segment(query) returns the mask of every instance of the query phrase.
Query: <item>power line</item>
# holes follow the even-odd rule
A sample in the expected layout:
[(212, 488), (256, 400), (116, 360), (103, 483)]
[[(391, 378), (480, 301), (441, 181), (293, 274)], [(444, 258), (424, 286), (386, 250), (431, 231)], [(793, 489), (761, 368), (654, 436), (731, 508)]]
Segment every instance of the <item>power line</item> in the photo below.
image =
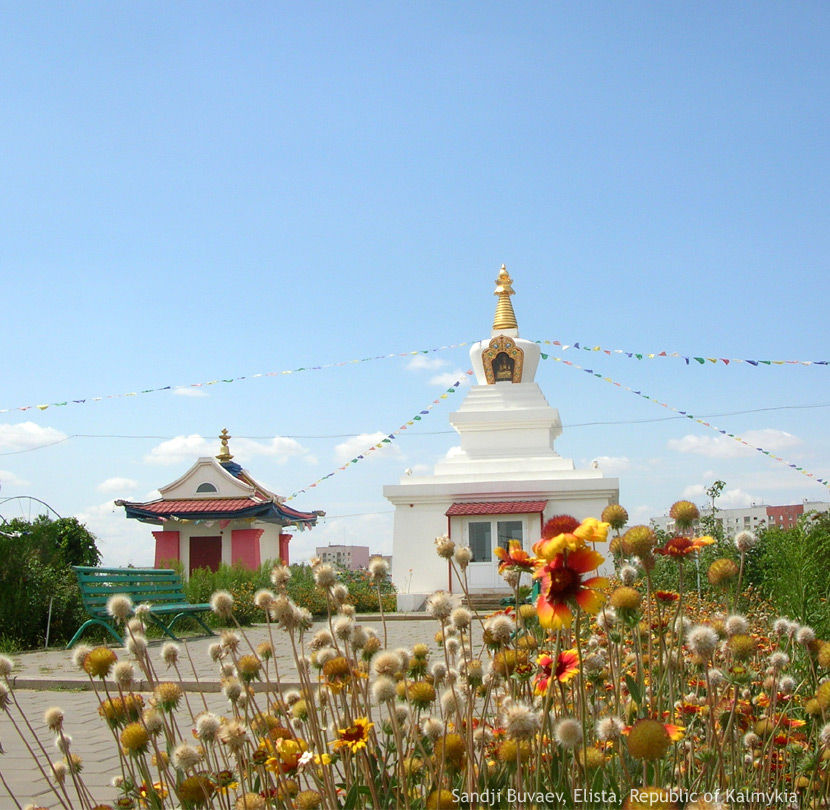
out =
[[(132, 439), (173, 440), (176, 436), (147, 434), (71, 434), (58, 440), (33, 447), (10, 451), (0, 452), (0, 456), (4, 456), (28, 453), (54, 446), (75, 438)], [(811, 403), (804, 404), (775, 406), (701, 414), (701, 418), (709, 418), (788, 410), (816, 409), (830, 407), (830, 403)], [(562, 429), (567, 429), (594, 426), (640, 424), (682, 420), (687, 421), (687, 416), (671, 416), (621, 420), (600, 420), (578, 423), (564, 423)], [(299, 439), (347, 439), (357, 437), (360, 433), (346, 433), (344, 434), (283, 434), (280, 438)], [(406, 438), (410, 436), (445, 435), (455, 434), (455, 430), (442, 430), (438, 431), (420, 431), (410, 434), (402, 434), (397, 438)], [(275, 435), (245, 435), (235, 434), (235, 438), (253, 440), (273, 440)]]

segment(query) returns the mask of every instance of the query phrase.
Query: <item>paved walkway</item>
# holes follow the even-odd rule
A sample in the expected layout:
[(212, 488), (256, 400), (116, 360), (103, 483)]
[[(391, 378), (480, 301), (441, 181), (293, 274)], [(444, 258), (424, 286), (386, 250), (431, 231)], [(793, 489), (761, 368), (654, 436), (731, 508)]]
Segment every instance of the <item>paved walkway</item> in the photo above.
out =
[[(0, 716), (0, 745), (5, 752), (0, 757), (0, 772), (9, 789), (0, 782), (0, 810), (12, 810), (32, 802), (51, 809), (62, 806), (47, 786), (43, 773), (49, 770), (48, 760), (62, 758), (52, 743), (53, 735), (45, 727), (43, 716), (47, 708), (59, 705), (65, 712), (65, 732), (72, 737), (71, 750), (82, 758), (84, 779), (97, 801), (113, 803), (118, 796), (110, 784), (111, 777), (119, 773), (117, 745), (110, 731), (97, 713), (99, 702), (87, 676), (73, 664), (71, 651), (49, 650), (12, 656), (16, 666), (10, 679), (14, 686), (14, 697), (20, 708), (13, 703)], [(185, 655), (181, 655), (180, 670), (187, 692), (202, 691), (211, 711), (228, 713), (228, 703), (220, 692), (218, 668), (208, 655), (208, 648), (217, 638), (198, 638), (187, 643), (195, 666), (195, 675)], [(388, 647), (392, 649), (425, 641), (434, 649), (434, 635), (438, 627), (435, 621), (420, 614), (416, 616), (395, 616), (387, 622)], [(282, 680), (286, 686), (296, 685), (297, 677), (287, 635), (275, 629), (273, 633), (275, 652)], [(150, 644), (151, 654), (159, 679), (175, 679), (175, 672), (167, 670), (160, 656), (163, 641)], [(254, 647), (269, 637), (265, 625), (245, 629), (245, 634)], [(379, 617), (359, 617), (360, 622), (366, 622), (384, 638)], [(44, 750), (37, 747), (30, 731), (25, 728), (20, 709), (37, 734)], [(26, 739), (37, 755), (38, 766), (13, 723), (24, 730)], [(73, 807), (82, 808), (68, 779), (67, 786)], [(120, 660), (128, 658), (125, 650), (113, 647)], [(202, 706), (201, 696), (191, 696), (190, 700)], [(325, 626), (319, 622), (314, 629)], [(142, 692), (150, 686), (143, 684)]]

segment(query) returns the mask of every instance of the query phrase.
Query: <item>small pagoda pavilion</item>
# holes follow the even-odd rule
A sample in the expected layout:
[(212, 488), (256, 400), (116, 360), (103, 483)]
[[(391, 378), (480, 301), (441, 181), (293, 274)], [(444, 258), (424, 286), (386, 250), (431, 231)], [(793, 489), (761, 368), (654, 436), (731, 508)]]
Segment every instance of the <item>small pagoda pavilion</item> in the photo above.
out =
[(287, 506), (284, 498), (270, 491), (252, 478), (233, 458), (229, 450), (230, 435), (225, 428), (220, 435), (220, 452), (216, 457), (201, 457), (181, 477), (159, 490), (161, 498), (143, 503), (118, 500), (116, 505), (125, 507), (126, 517), (158, 526), (152, 533), (155, 539), (155, 567), (166, 567), (173, 561), (180, 562), (188, 574), (199, 567), (217, 570), (220, 564), (240, 564), (249, 569), (257, 568), (265, 561), (279, 559), (288, 565), (290, 529), (305, 530), (313, 527), (324, 511), (303, 512)]

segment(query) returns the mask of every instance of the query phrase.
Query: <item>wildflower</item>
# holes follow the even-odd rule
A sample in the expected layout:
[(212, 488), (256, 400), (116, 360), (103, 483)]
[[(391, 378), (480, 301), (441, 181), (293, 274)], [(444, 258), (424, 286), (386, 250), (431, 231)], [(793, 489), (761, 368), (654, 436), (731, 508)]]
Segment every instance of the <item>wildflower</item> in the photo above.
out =
[(638, 577), (638, 573), (636, 567), (627, 564), (622, 566), (619, 571), (619, 577), (624, 586), (630, 586), (634, 584)]
[(143, 724), (139, 722), (131, 722), (121, 731), (120, 740), (123, 748), (126, 753), (132, 756), (138, 756), (146, 751), (149, 743), (149, 735)]
[(113, 666), (117, 662), (117, 657), (113, 651), (107, 647), (99, 646), (89, 651), (83, 659), (83, 669), (92, 677), (106, 678)]
[(663, 757), (671, 744), (673, 735), (678, 739), (682, 739), (682, 728), (674, 726), (668, 726), (656, 720), (645, 718), (636, 722), (634, 726), (629, 730), (627, 742), (629, 753), (634, 758), (649, 761), (657, 760)]
[(501, 762), (509, 764), (516, 764), (517, 760), (521, 763), (525, 763), (529, 760), (533, 750), (531, 743), (527, 740), (518, 740), (512, 737), (508, 737), (500, 741), (496, 750), (496, 758)]
[(230, 617), (232, 613), (234, 601), (234, 597), (230, 592), (223, 590), (218, 590), (211, 595), (210, 602), (211, 610), (217, 615), (224, 618)]
[(435, 537), (436, 554), (437, 553), (439, 557), (449, 560), (454, 556), (455, 544), (447, 535)]
[(66, 763), (62, 761), (51, 763), (51, 768), (56, 781), (60, 784), (64, 783), (69, 769)]
[(375, 557), (370, 560), (368, 568), (369, 573), (373, 581), (376, 583), (384, 582), (389, 574), (389, 562), (382, 557)]
[(627, 523), (629, 517), (625, 508), (618, 504), (611, 504), (604, 508), (601, 514), (601, 520), (608, 523), (612, 529), (619, 530)]
[(263, 588), (256, 591), (253, 598), (254, 605), (259, 609), (267, 612), (277, 597), (275, 595), (270, 589)]
[[(73, 649), (72, 658), (74, 665), (80, 669), (84, 669), (84, 660), (92, 649), (90, 646), (83, 644), (79, 644)], [(4, 675), (2, 671), (5, 668), (2, 664), (3, 660), (7, 661), (9, 665), (9, 673), (11, 670), (11, 661), (4, 656), (0, 656), (0, 676), (6, 677), (8, 673)]]
[(342, 656), (337, 656), (327, 661), (323, 666), (323, 673), (329, 686), (333, 686), (341, 688), (352, 678), (352, 671), (347, 659)]
[(572, 534), (579, 525), (579, 522), (572, 516), (563, 514), (551, 517), (544, 525), (542, 529), (541, 536), (542, 540), (547, 540), (562, 534)]
[(291, 571), (289, 567), (284, 565), (275, 565), (270, 572), (270, 577), (272, 584), (280, 590), (284, 589), (291, 576)]
[(753, 548), (757, 543), (758, 538), (754, 533), (748, 530), (743, 530), (736, 534), (733, 539), (734, 544), (738, 551), (744, 553)]
[(521, 541), (513, 539), (508, 540), (508, 549), (498, 546), (495, 550), (496, 555), (500, 561), (498, 568), (499, 573), (503, 573), (508, 570), (531, 572), (535, 566), (534, 558), (529, 555), (522, 547)]
[(457, 810), (458, 804), (453, 791), (446, 789), (435, 789), (428, 796), (426, 802), (426, 810)]
[(400, 656), (395, 652), (391, 651), (387, 651), (380, 654), (375, 658), (374, 665), (374, 669), (378, 674), (393, 677), (402, 671), (403, 665)]
[(639, 592), (635, 589), (630, 587), (623, 586), (614, 590), (610, 598), (610, 603), (616, 610), (632, 612), (637, 610), (640, 606), (642, 598)]
[(638, 525), (630, 527), (622, 537), (622, 545), (623, 549), (627, 555), (642, 557), (651, 553), (656, 544), (657, 540), (655, 533), (650, 527), (643, 525)]
[(718, 635), (711, 627), (704, 625), (699, 625), (691, 629), (688, 635), (687, 640), (690, 650), (704, 660), (708, 660), (714, 653), (718, 643)]
[(472, 550), (467, 546), (457, 546), (454, 553), (454, 558), (456, 562), (462, 570), (465, 570), (472, 559)]
[(243, 682), (248, 683), (259, 678), (262, 667), (261, 662), (255, 655), (248, 654), (239, 658), (237, 662), (237, 669), (240, 678)]
[(202, 759), (202, 754), (190, 745), (182, 743), (175, 748), (172, 755), (172, 761), (174, 766), (183, 770), (187, 770), (196, 766)]
[(554, 731), (555, 738), (561, 747), (566, 748), (574, 748), (582, 743), (583, 735), (583, 731), (581, 723), (577, 720), (572, 718), (563, 718), (557, 724)]
[(810, 627), (802, 624), (795, 633), (795, 639), (800, 645), (807, 646), (816, 640), (816, 636), (815, 631)]
[(503, 645), (509, 643), (516, 625), (510, 617), (504, 614), (497, 614), (486, 621), (485, 626), (485, 638), (489, 643), (493, 643), (497, 645)]
[(551, 656), (545, 652), (537, 658), (537, 665), (541, 668), (536, 678), (535, 689), (536, 694), (546, 694), (552, 678), (561, 683), (567, 683), (575, 677), (579, 670), (579, 660), (576, 648), (559, 652), (555, 665)]
[(756, 645), (751, 636), (744, 634), (736, 634), (729, 639), (728, 644), (728, 648), (735, 660), (742, 661), (751, 657), (754, 653)]
[(669, 516), (674, 519), (676, 526), (681, 529), (688, 528), (700, 517), (699, 508), (694, 504), (685, 500), (681, 500), (674, 503), (669, 510)]
[(707, 577), (710, 584), (714, 587), (722, 587), (728, 584), (738, 576), (739, 569), (736, 563), (732, 560), (728, 558), (720, 558), (713, 561), (710, 565), (707, 571)]
[(219, 733), (219, 738), (221, 742), (229, 748), (232, 752), (237, 754), (242, 751), (250, 739), (248, 732), (244, 725), (235, 719), (222, 724)]
[(427, 681), (416, 681), (409, 684), (407, 691), (407, 698), (417, 709), (425, 709), (435, 700), (436, 696), (435, 688)]
[(541, 589), (537, 604), (537, 611), (541, 625), (547, 628), (557, 629), (570, 626), (573, 618), (572, 606), (576, 605), (587, 613), (596, 614), (602, 606), (604, 596), (596, 589), (606, 587), (607, 581), (604, 577), (593, 577), (583, 581), (581, 575), (596, 568), (602, 563), (604, 558), (593, 550), (583, 548), (565, 555), (561, 554), (540, 568), (534, 576), (541, 580)]
[(63, 728), (64, 713), (62, 709), (58, 707), (52, 707), (47, 709), (44, 715), (44, 721), (48, 729), (54, 732), (58, 732)]
[(224, 651), (236, 652), (241, 642), (241, 638), (235, 631), (225, 630), (221, 632), (220, 643)]
[(99, 704), (98, 711), (110, 727), (114, 728), (124, 724), (138, 720), (143, 709), (144, 701), (142, 695), (129, 694), (122, 696), (104, 700)]
[(369, 733), (374, 724), (370, 722), (367, 717), (355, 719), (354, 724), (343, 729), (338, 729), (338, 739), (329, 744), (336, 750), (347, 749), (352, 753), (355, 753), (361, 749), (365, 749), (369, 738)]
[(199, 716), (196, 721), (196, 734), (197, 738), (203, 741), (212, 741), (216, 738), (221, 726), (221, 722), (215, 714), (211, 713), (204, 713)]
[(449, 618), (453, 610), (458, 606), (460, 599), (458, 595), (439, 590), (429, 596), (426, 603), (426, 609), (429, 614), (435, 618), (444, 621)]
[(509, 707), (505, 715), (505, 720), (504, 724), (508, 737), (518, 740), (528, 740), (533, 738), (539, 730), (541, 725), (539, 715), (528, 706), (518, 703)]
[(144, 726), (150, 734), (154, 736), (160, 734), (164, 728), (164, 721), (162, 715), (154, 709), (148, 709), (143, 712), (141, 719)]
[(267, 805), (264, 797), (257, 793), (248, 792), (239, 796), (234, 803), (234, 810), (265, 810)]
[(163, 711), (171, 712), (178, 708), (179, 702), (182, 696), (182, 691), (180, 686), (173, 682), (158, 683), (154, 691), (154, 696), (157, 703)]
[(601, 742), (605, 742), (619, 738), (622, 734), (624, 729), (623, 721), (618, 718), (613, 716), (609, 716), (599, 720), (596, 727), (597, 737)]
[(299, 792), (294, 800), (294, 806), (299, 810), (315, 810), (322, 804), (322, 797), (320, 793), (311, 789)]
[(551, 561), (565, 552), (575, 551), (587, 547), (584, 539), (571, 532), (565, 532), (549, 537), (545, 537), (544, 532), (542, 538), (534, 544), (532, 548), (535, 554), (543, 560)]
[(443, 759), (447, 765), (456, 770), (460, 770), (463, 767), (466, 755), (466, 746), (463, 738), (459, 733), (451, 732), (437, 740), (435, 750), (436, 759), (440, 760)]
[(179, 798), (184, 802), (199, 806), (206, 805), (215, 791), (215, 786), (207, 774), (201, 773), (186, 777), (176, 788), (176, 792)]
[(654, 553), (675, 558), (682, 558), (705, 547), (714, 543), (714, 538), (707, 536), (692, 539), (682, 536), (675, 536), (668, 541), (663, 547), (654, 549)]
[(122, 594), (115, 594), (108, 599), (106, 603), (106, 609), (108, 614), (119, 621), (126, 621), (132, 612), (133, 608), (132, 600), (126, 595)]
[(138, 658), (140, 658), (146, 654), (148, 645), (146, 638), (140, 634), (132, 634), (127, 640), (126, 646), (129, 652)]
[(597, 543), (606, 541), (609, 527), (608, 523), (600, 521), (594, 518), (587, 518), (575, 529), (573, 530), (573, 534), (585, 542)]
[(664, 604), (670, 604), (679, 601), (679, 593), (674, 591), (656, 590), (654, 592), (654, 596), (657, 601)]
[(445, 723), (439, 718), (429, 716), (425, 718), (422, 723), (422, 728), (423, 734), (434, 742), (439, 738), (445, 734)]

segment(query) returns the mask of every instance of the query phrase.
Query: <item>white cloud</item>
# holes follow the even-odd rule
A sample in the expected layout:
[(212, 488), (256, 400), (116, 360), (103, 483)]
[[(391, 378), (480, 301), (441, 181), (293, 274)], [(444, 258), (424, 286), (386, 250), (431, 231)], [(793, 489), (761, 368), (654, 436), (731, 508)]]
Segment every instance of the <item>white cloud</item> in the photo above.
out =
[(28, 486), (30, 482), (21, 478), (11, 471), (0, 470), (0, 483), (13, 487), (18, 486)]
[(406, 365), (406, 369), (411, 370), (434, 370), (448, 365), (447, 361), (439, 357), (433, 356), (432, 357), (420, 354), (413, 357)]
[(153, 528), (147, 524), (125, 518), (125, 509), (116, 506), (111, 500), (101, 504), (90, 506), (75, 516), (96, 535), (96, 546), (102, 552), (102, 565), (122, 567), (131, 564), (140, 567), (153, 565), (155, 542), (151, 533)]
[(756, 446), (771, 451), (779, 451), (803, 444), (800, 438), (784, 431), (769, 428), (743, 433), (740, 437), (750, 445), (750, 447), (727, 436), (700, 436), (688, 434), (679, 439), (670, 439), (667, 443), (668, 449), (683, 453), (697, 454), (712, 458), (736, 458), (749, 456), (756, 452)]
[(388, 456), (390, 449), (395, 456), (400, 456), (401, 452), (394, 440), (370, 451), (370, 449), (386, 438), (387, 434), (380, 432), (365, 433), (354, 436), (335, 446), (335, 458), (338, 464), (343, 464), (360, 455), (364, 455), (367, 460), (377, 456), (383, 452)]
[(57, 443), (67, 438), (66, 434), (53, 428), (43, 427), (30, 421), (14, 424), (0, 424), (0, 451), (13, 452)]
[[(215, 456), (220, 445), (215, 438), (209, 440), (198, 434), (192, 434), (188, 436), (178, 436), (165, 441), (153, 448), (144, 458), (145, 462), (166, 465), (191, 463), (200, 457)], [(302, 445), (294, 439), (277, 436), (267, 442), (260, 442), (253, 440), (240, 438), (231, 440), (231, 451), (235, 459), (245, 466), (250, 458), (257, 456), (273, 457), (278, 463), (286, 463), (291, 457), (303, 457), (311, 463), (316, 463), (316, 458)]]
[(200, 398), (209, 396), (208, 394), (202, 387), (181, 386), (174, 388), (172, 393), (179, 396)]
[(628, 457), (599, 456), (594, 459), (597, 463), (599, 469), (603, 472), (613, 475), (622, 472), (631, 468), (631, 463)]
[(432, 376), (429, 380), (429, 384), (440, 386), (444, 388), (455, 387), (461, 387), (469, 384), (469, 377), (464, 370), (457, 369), (453, 371)]
[[(725, 489), (716, 500), (716, 508), (738, 508), (748, 506), (762, 501), (761, 497), (750, 493), (737, 487), (730, 489)], [(686, 486), (682, 493), (682, 497), (696, 502), (704, 506), (710, 505), (710, 499), (706, 492), (706, 488), (702, 483)]]
[(628, 510), (629, 514), (628, 526), (639, 525), (648, 525), (650, 520), (656, 513), (653, 506), (648, 505), (639, 505), (632, 510)]
[(102, 493), (125, 494), (132, 491), (138, 486), (138, 482), (132, 479), (121, 477), (112, 477), (102, 482), (97, 486), (97, 490)]

